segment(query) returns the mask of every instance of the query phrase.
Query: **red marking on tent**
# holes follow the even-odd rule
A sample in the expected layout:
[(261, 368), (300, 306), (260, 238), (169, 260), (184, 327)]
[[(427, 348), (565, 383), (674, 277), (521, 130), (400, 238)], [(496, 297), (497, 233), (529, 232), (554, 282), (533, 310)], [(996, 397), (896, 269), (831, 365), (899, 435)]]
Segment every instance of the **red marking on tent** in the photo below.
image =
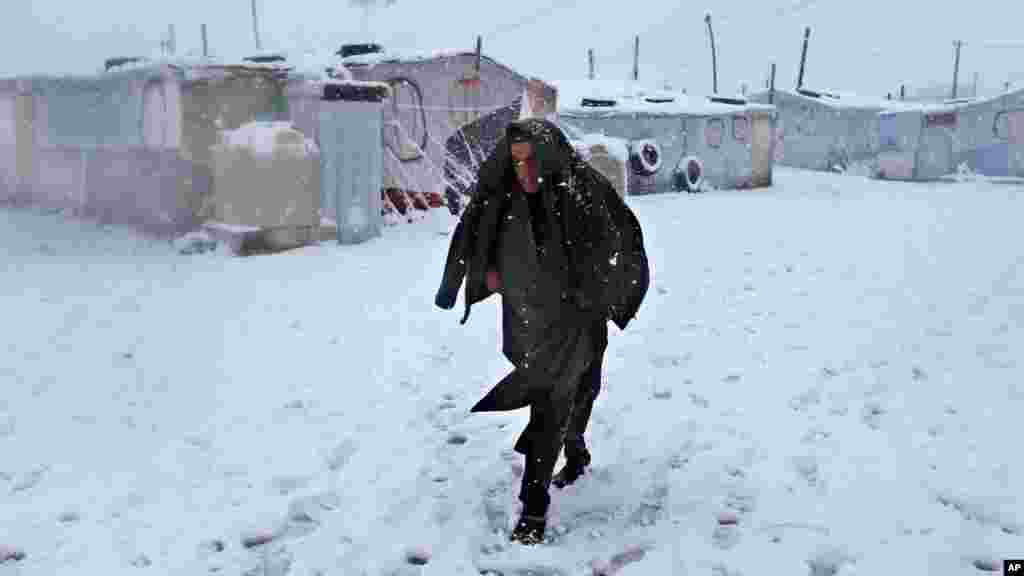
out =
[(956, 126), (957, 122), (957, 116), (956, 112), (944, 112), (938, 113), (927, 114), (925, 119), (927, 127), (936, 126)]

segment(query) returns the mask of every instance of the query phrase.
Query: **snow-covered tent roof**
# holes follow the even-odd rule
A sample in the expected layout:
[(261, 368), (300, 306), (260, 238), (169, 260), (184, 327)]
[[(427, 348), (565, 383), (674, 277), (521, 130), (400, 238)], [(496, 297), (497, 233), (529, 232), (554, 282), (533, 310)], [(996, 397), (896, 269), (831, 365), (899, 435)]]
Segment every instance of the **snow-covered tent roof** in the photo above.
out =
[[(823, 105), (835, 108), (849, 108), (882, 110), (902, 107), (906, 102), (864, 95), (846, 91), (802, 90), (794, 91), (783, 89), (777, 89), (773, 92), (777, 95), (782, 94), (791, 98), (819, 103)], [(763, 90), (752, 95), (751, 98), (760, 101), (766, 100), (771, 91)]]
[(881, 111), (880, 115), (886, 116), (906, 112), (916, 112), (929, 114), (955, 111), (973, 102), (973, 99), (960, 99), (956, 100), (935, 102), (919, 101), (900, 101), (897, 105)]
[(149, 57), (117, 58), (108, 59), (104, 75), (115, 75), (138, 70), (168, 69), (182, 71), (186, 79), (197, 79), (229, 73), (265, 74), (270, 76), (283, 77), (293, 76), (312, 79), (325, 78), (328, 67), (337, 71), (338, 66), (336, 57), (332, 60), (329, 55), (304, 52), (271, 51), (265, 50), (249, 54), (219, 57), (206, 57), (190, 55), (176, 56), (158, 55)]
[(555, 83), (559, 93), (558, 106), (560, 113), (594, 114), (609, 114), (636, 113), (654, 115), (685, 115), (696, 116), (734, 114), (754, 110), (769, 112), (775, 109), (770, 105), (753, 103), (741, 98), (722, 98), (718, 101), (709, 96), (692, 96), (684, 93), (649, 87), (634, 81), (586, 80), (560, 81)]
[[(377, 52), (353, 55), (339, 58), (340, 63), (345, 66), (354, 67), (363, 67), (386, 63), (411, 63), (471, 56), (476, 56), (475, 51), (466, 49), (438, 49), (426, 51), (408, 50), (396, 51), (383, 48)], [(508, 71), (515, 75), (525, 79), (537, 80), (549, 85), (551, 84), (537, 76), (522, 72), (483, 53), (481, 53), (481, 61)]]

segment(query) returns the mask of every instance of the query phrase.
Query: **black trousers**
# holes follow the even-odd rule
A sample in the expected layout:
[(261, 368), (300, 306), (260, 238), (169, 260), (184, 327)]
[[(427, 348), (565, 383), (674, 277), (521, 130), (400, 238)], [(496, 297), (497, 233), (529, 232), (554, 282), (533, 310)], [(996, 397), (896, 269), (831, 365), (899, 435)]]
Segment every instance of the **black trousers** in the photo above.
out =
[(584, 439), (584, 435), (592, 412), (593, 405), (600, 391), (603, 358), (607, 343), (607, 323), (603, 321), (594, 328), (594, 359), (578, 381), (572, 403), (556, 402), (549, 398), (538, 398), (530, 404), (530, 418), (514, 449), (525, 456), (525, 463), (519, 498), (524, 505), (524, 514), (534, 516), (545, 516), (550, 502), (549, 490), (558, 456), (564, 447), (566, 459), (571, 462), (589, 457)]

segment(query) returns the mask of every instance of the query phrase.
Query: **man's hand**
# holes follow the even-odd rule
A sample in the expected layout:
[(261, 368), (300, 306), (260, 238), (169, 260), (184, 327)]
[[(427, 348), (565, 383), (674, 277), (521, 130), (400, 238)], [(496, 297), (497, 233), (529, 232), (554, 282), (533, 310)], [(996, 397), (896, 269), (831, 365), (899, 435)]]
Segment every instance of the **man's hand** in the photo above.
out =
[(497, 271), (491, 269), (486, 274), (486, 285), (489, 291), (494, 292), (498, 292), (501, 287), (501, 283), (500, 278)]

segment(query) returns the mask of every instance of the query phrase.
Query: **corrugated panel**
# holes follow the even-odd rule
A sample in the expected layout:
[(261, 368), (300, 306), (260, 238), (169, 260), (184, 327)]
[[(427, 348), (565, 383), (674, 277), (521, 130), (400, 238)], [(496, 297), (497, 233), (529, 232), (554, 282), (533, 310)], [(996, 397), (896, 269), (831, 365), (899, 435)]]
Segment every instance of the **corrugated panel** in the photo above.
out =
[(360, 243), (380, 235), (383, 225), (381, 190), (383, 182), (382, 133), (382, 104), (369, 102), (321, 102), (319, 114), (320, 128), (322, 205), (328, 215), (335, 215), (339, 242), (345, 244)]

